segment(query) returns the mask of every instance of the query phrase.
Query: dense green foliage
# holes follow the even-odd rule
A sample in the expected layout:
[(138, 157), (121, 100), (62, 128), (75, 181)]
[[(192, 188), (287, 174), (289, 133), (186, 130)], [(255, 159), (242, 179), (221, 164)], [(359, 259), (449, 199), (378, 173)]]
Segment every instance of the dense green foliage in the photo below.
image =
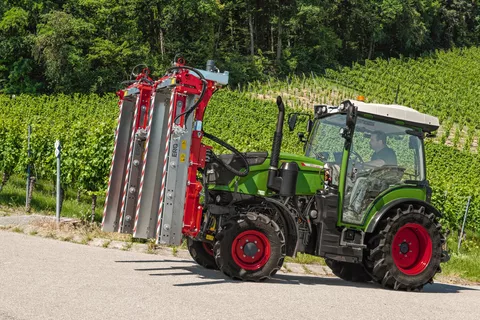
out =
[(96, 0), (0, 0), (0, 90), (5, 93), (40, 93), (111, 92), (120, 87), (120, 81), (129, 79), (133, 66), (144, 63), (161, 73), (177, 53), (182, 52), (191, 66), (203, 67), (207, 59), (216, 59), (221, 70), (230, 70), (233, 83), (265, 78), (266, 74), (277, 75), (315, 71), (320, 73), (325, 69), (378, 57), (415, 56), (437, 49), (478, 45), (480, 40), (480, 13), (478, 0), (455, 0), (447, 1), (425, 0), (279, 0), (201, 0), (122, 0), (116, 1)]
[(480, 205), (479, 201), (480, 197), (480, 177), (474, 168), (480, 167), (480, 157), (476, 154), (460, 151), (453, 148), (435, 143), (427, 143), (426, 149), (427, 171), (427, 177), (432, 185), (433, 191), (432, 200), (436, 207), (443, 211), (446, 219), (443, 223), (455, 233), (462, 224), (467, 203), (468, 197), (472, 196), (467, 221), (469, 226), (476, 230), (480, 224)]
[(355, 64), (350, 68), (344, 68), (340, 71), (327, 70), (327, 77), (362, 92), (370, 102), (378, 101), (384, 103), (394, 103), (397, 96), (397, 103), (413, 107), (419, 110), (439, 117), (441, 122), (450, 122), (467, 124), (475, 128), (480, 128), (480, 115), (477, 111), (480, 73), (480, 47), (456, 49), (447, 52), (441, 51), (420, 59), (396, 59), (368, 61), (365, 65)]
[[(2, 114), (0, 130), (0, 169), (9, 175), (13, 173), (24, 173), (29, 163), (33, 169), (32, 174), (40, 178), (55, 181), (56, 165), (54, 150), (55, 140), (59, 139), (62, 143), (62, 182), (65, 187), (74, 187), (88, 191), (103, 191), (108, 177), (113, 147), (113, 139), (117, 115), (116, 98), (112, 95), (101, 97), (97, 95), (49, 96), (39, 96), (21, 95), (13, 98), (0, 94), (0, 114)], [(29, 124), (32, 128), (31, 141), (31, 154), (28, 158), (27, 129)]]

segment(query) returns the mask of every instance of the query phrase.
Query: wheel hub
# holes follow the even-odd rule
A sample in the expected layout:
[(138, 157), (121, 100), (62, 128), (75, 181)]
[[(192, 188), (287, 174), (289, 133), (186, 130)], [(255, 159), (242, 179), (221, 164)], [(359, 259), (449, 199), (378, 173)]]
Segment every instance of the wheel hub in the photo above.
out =
[(268, 261), (270, 257), (270, 243), (267, 237), (261, 232), (254, 230), (248, 230), (239, 234), (234, 240), (232, 244), (232, 256), (236, 264), (246, 270), (257, 270), (263, 267)]
[(252, 256), (254, 257), (259, 251), (260, 250), (254, 243), (250, 242), (244, 245), (243, 251), (246, 256)]
[(400, 253), (404, 254), (404, 255), (408, 253), (409, 251), (409, 246), (407, 242), (402, 242), (400, 245)]
[(395, 264), (400, 271), (408, 275), (416, 275), (424, 271), (430, 262), (432, 255), (432, 241), (428, 232), (422, 225), (415, 223), (408, 223), (400, 228), (395, 235), (392, 244), (391, 252)]

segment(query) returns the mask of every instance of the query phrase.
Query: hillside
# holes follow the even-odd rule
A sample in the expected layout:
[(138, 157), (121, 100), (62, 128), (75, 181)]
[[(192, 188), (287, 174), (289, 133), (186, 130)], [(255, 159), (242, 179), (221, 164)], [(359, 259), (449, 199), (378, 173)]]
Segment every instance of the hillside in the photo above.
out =
[(480, 47), (473, 47), (448, 51), (439, 51), (419, 59), (396, 59), (367, 61), (364, 65), (356, 64), (349, 68), (345, 67), (340, 70), (327, 70), (324, 76), (318, 76), (313, 73), (289, 77), (282, 81), (271, 79), (263, 83), (253, 82), (242, 88), (260, 99), (269, 99), (281, 94), (295, 106), (310, 108), (313, 104), (324, 103), (337, 105), (341, 100), (363, 95), (367, 102), (398, 103), (438, 117), (442, 125), (437, 134), (435, 141), (464, 151), (477, 152), (480, 126), (480, 116), (478, 104), (478, 92), (480, 92)]

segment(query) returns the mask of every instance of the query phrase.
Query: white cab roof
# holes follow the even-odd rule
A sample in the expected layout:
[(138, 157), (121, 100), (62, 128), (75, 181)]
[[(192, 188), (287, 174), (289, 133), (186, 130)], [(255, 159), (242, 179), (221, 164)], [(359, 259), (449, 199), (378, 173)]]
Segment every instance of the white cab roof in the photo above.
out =
[(414, 109), (407, 107), (399, 105), (393, 105), (370, 103), (366, 103), (361, 101), (353, 100), (349, 100), (353, 105), (357, 107), (359, 112), (391, 118), (401, 120), (410, 123), (418, 124), (425, 129), (429, 129), (426, 131), (433, 131), (439, 128), (439, 122), (438, 118), (420, 112)]

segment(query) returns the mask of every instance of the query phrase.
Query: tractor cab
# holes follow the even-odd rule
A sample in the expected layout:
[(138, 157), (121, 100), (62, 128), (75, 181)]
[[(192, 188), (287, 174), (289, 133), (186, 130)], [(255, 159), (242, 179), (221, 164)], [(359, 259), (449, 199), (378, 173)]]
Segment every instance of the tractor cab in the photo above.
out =
[(373, 216), (376, 202), (381, 202), (383, 206), (388, 199), (398, 198), (399, 192), (394, 190), (403, 190), (403, 197), (412, 197), (419, 200), (427, 200), (428, 183), (426, 179), (426, 171), (423, 140), (425, 132), (431, 132), (438, 128), (438, 119), (407, 107), (396, 105), (372, 104), (354, 100), (347, 100), (337, 107), (323, 105), (315, 106), (315, 120), (309, 125), (311, 129), (308, 138), (305, 142), (305, 156), (322, 161), (325, 165), (326, 187), (330, 193), (338, 193), (338, 224), (364, 228)]

